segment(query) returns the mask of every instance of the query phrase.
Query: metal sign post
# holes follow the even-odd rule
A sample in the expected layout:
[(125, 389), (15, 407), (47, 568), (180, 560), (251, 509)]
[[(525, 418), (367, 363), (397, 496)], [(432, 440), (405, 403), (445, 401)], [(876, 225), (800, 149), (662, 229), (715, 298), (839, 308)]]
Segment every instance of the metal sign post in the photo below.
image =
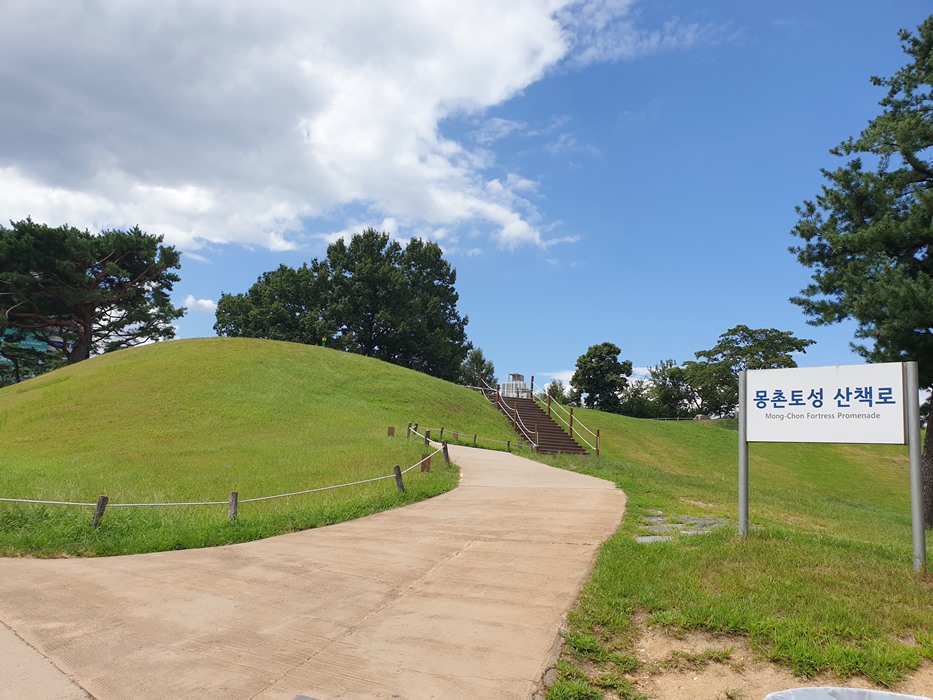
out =
[(904, 373), (906, 397), (906, 413), (909, 453), (913, 551), (914, 570), (919, 572), (926, 568), (926, 554), (925, 531), (923, 516), (920, 423), (918, 366), (916, 362), (905, 362)]
[(923, 517), (918, 372), (917, 362), (907, 362), (811, 368), (762, 370), (742, 371), (739, 375), (738, 447), (739, 477), (739, 535), (747, 538), (749, 525), (748, 478), (748, 442), (908, 444), (910, 467), (910, 488), (914, 569), (921, 572), (926, 566), (926, 547)]
[(738, 448), (739, 480), (739, 535), (743, 538), (747, 537), (749, 520), (748, 487), (748, 452), (747, 429), (747, 404), (746, 400), (747, 378), (747, 372), (743, 370), (739, 375), (739, 398), (738, 431), (739, 444)]

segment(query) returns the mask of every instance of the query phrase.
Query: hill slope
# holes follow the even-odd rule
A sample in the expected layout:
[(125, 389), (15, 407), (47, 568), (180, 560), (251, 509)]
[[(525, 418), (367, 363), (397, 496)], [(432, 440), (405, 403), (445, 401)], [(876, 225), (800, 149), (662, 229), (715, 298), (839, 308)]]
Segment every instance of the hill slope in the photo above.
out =
[[(888, 686), (909, 675), (923, 659), (933, 659), (933, 591), (929, 577), (913, 574), (907, 448), (901, 445), (754, 444), (750, 446), (750, 533), (747, 541), (737, 538), (737, 431), (726, 422), (672, 422), (639, 420), (578, 409), (574, 414), (590, 427), (602, 429), (601, 459), (548, 458), (549, 463), (611, 479), (628, 493), (627, 514), (621, 530), (602, 548), (593, 576), (572, 616), (568, 660), (588, 659), (589, 680), (579, 678), (582, 670), (567, 671), (567, 684), (582, 683), (600, 687), (601, 680), (633, 673), (637, 634), (636, 613), (642, 613), (648, 625), (743, 636), (767, 659), (785, 664), (803, 677), (829, 670), (844, 678), (858, 674)], [(676, 537), (671, 542), (637, 543), (636, 536), (652, 534), (646, 527), (660, 510), (665, 516), (724, 518), (725, 525), (704, 536)], [(933, 561), (933, 537), (927, 533), (928, 560)], [(640, 669), (649, 686), (651, 674), (664, 671)]]
[[(90, 503), (106, 493), (113, 503), (225, 501), (233, 489), (244, 499), (384, 476), (397, 464), (405, 468), (419, 460), (425, 446), (403, 439), (408, 421), (463, 430), (505, 440), (512, 438), (508, 423), (479, 394), (425, 375), (360, 356), (310, 346), (262, 340), (216, 338), (162, 343), (104, 355), (0, 391), (0, 496)], [(111, 553), (195, 546), (246, 539), (341, 519), (401, 502), (391, 481), (356, 489), (357, 496), (343, 502), (350, 489), (243, 508), (237, 527), (226, 527), (226, 508), (196, 509), (109, 509), (99, 532), (88, 533), (88, 510), (0, 504), (0, 552)], [(411, 480), (410, 501), (453, 487), (456, 476), (439, 471)], [(386, 438), (386, 427), (395, 426), (399, 438)]]

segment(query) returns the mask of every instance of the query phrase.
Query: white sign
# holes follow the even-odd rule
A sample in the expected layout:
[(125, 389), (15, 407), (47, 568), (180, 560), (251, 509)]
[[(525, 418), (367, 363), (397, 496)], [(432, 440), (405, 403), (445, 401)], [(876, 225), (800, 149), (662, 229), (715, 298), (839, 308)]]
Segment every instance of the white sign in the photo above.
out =
[(874, 364), (747, 371), (746, 393), (747, 437), (748, 442), (799, 442), (906, 444), (903, 364), (899, 363)]

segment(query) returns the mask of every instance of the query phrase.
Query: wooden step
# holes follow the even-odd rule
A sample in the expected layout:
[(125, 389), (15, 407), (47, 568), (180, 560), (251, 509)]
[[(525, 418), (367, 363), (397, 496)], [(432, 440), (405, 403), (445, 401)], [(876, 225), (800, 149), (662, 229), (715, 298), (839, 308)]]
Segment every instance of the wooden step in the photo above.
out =
[[(589, 454), (569, 434), (532, 399), (524, 399), (508, 397), (503, 397), (503, 402), (509, 407), (510, 411), (515, 411), (526, 428), (531, 431), (537, 430), (538, 452), (548, 454), (564, 453), (569, 454)], [(520, 435), (522, 431), (516, 430)]]

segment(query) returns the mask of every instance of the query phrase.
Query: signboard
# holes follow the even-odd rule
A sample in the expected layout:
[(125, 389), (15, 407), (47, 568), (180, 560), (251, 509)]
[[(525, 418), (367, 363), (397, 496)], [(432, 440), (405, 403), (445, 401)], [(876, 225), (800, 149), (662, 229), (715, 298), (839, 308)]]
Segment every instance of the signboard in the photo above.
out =
[(752, 442), (793, 442), (903, 444), (907, 441), (905, 414), (903, 363), (883, 363), (807, 368), (752, 370), (747, 371), (746, 407), (747, 415), (747, 441)]
[(914, 569), (919, 572), (926, 568), (926, 550), (922, 495), (918, 366), (914, 360), (909, 362), (824, 367), (742, 371), (739, 375), (738, 449), (739, 475), (739, 535), (747, 538), (749, 527), (749, 442), (807, 442), (907, 444), (910, 464), (910, 487)]

